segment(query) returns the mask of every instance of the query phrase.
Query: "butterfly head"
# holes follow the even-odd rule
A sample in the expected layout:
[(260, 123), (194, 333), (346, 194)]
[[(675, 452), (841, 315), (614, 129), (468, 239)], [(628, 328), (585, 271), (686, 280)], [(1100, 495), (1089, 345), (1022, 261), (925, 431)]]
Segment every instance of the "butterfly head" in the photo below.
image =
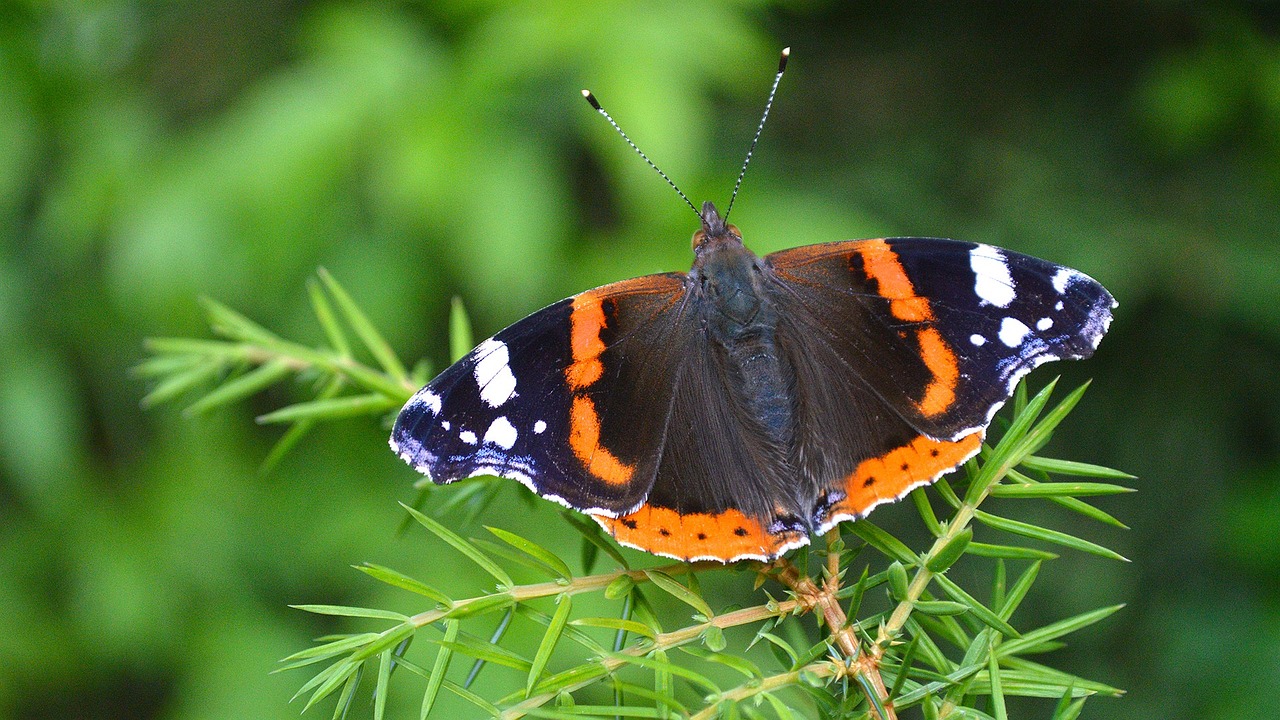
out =
[(712, 202), (705, 201), (699, 214), (702, 220), (702, 227), (693, 234), (692, 245), (695, 255), (700, 255), (707, 249), (722, 247), (728, 245), (742, 245), (741, 233), (736, 226), (725, 222)]

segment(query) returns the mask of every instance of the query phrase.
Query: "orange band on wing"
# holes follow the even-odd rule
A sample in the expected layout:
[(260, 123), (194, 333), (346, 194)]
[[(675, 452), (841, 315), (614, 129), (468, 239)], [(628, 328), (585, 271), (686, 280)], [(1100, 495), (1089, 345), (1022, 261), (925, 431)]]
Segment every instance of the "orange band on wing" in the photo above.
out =
[(580, 295), (574, 299), (571, 315), (571, 342), (573, 363), (565, 371), (568, 383), (572, 389), (580, 389), (588, 386), (599, 380), (603, 373), (603, 366), (598, 357), (607, 349), (600, 335), (607, 322), (600, 298), (589, 292)]
[(933, 377), (917, 407), (924, 416), (931, 417), (941, 414), (950, 408), (955, 400), (955, 391), (959, 376), (959, 368), (955, 354), (936, 328), (928, 327), (919, 330), (917, 335), (923, 360)]
[(862, 516), (877, 503), (899, 499), (913, 486), (929, 481), (941, 474), (954, 468), (977, 452), (981, 444), (983, 432), (977, 431), (956, 441), (938, 441), (921, 436), (904, 446), (896, 448), (881, 456), (864, 460), (845, 480), (846, 497), (832, 508), (831, 515)]
[(635, 467), (622, 462), (606, 448), (600, 445), (600, 420), (594, 403), (589, 397), (575, 396), (571, 408), (569, 441), (573, 452), (591, 474), (610, 484), (619, 485), (627, 483), (633, 475)]
[(909, 322), (921, 322), (932, 320), (933, 316), (927, 299), (916, 296), (915, 291), (897, 255), (883, 239), (862, 241), (856, 247), (863, 260), (864, 271), (868, 278), (876, 281), (878, 294), (890, 301), (890, 309), (895, 318)]
[(732, 509), (716, 514), (693, 513), (682, 515), (671, 509), (646, 504), (631, 514), (617, 518), (595, 515), (595, 519), (620, 542), (650, 552), (684, 560), (696, 558), (713, 558), (726, 561), (744, 557), (771, 558), (777, 555), (788, 542), (798, 540), (800, 536), (794, 533), (774, 535), (766, 532), (760, 522)]

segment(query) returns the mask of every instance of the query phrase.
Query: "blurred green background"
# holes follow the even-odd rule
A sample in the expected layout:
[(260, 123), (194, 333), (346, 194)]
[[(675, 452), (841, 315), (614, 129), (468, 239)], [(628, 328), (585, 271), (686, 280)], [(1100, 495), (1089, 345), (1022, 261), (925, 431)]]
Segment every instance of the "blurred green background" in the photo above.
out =
[[(296, 717), (287, 700), (306, 675), (267, 675), (277, 660), (336, 627), (285, 605), (325, 601), (414, 610), (414, 599), (380, 587), (347, 566), (369, 560), (415, 574), (451, 573), (460, 589), (486, 582), (422, 533), (395, 535), (415, 475), (386, 449), (384, 428), (363, 420), (329, 425), (314, 433), (270, 475), (257, 470), (280, 430), (255, 426), (251, 418), (302, 395), (286, 390), (192, 421), (176, 407), (140, 410), (145, 384), (131, 373), (147, 335), (205, 336), (197, 297), (214, 296), (290, 337), (319, 342), (303, 283), (323, 264), (350, 289), (405, 358), (445, 362), (448, 298), (463, 296), (481, 338), (548, 302), (600, 283), (689, 265), (694, 216), (577, 95), (586, 86), (694, 200), (726, 201), (783, 45), (793, 46), (792, 62), (732, 219), (757, 252), (844, 238), (922, 233), (994, 243), (1076, 266), (1103, 281), (1121, 301), (1111, 333), (1093, 360), (1036, 372), (1096, 383), (1051, 446), (1055, 454), (1137, 472), (1139, 493), (1100, 503), (1132, 525), (1130, 532), (1077, 529), (1132, 558), (1131, 565), (1069, 555), (1045, 568), (1024, 612), (1039, 623), (1117, 601), (1129, 606), (1050, 658), (1057, 666), (1130, 690), (1127, 699), (1091, 701), (1086, 718), (1271, 717), (1280, 687), (1280, 25), (1280, 6), (1261, 2), (891, 4), (748, 0), (705, 3), (529, 2), (44, 2), (7, 0), (0, 9), (0, 716), (134, 718)], [(524, 508), (512, 491), (488, 520), (554, 545), (573, 541), (550, 507)], [(885, 523), (911, 524), (914, 511), (901, 505), (876, 512)], [(393, 709), (410, 714), (419, 694), (392, 692)], [(727, 580), (720, 596), (729, 602), (750, 583)], [(1072, 532), (1076, 518), (1058, 513), (1053, 526)]]

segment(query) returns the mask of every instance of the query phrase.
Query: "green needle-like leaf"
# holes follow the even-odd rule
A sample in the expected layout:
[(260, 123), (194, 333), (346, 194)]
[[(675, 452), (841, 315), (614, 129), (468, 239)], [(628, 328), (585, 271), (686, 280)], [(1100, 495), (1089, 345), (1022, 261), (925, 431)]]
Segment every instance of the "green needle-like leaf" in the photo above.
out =
[(996, 485), (991, 488), (990, 494), (995, 497), (1022, 498), (1035, 498), (1065, 496), (1074, 497), (1109, 495), (1133, 492), (1133, 488), (1104, 483), (1076, 482), (1055, 482), (1051, 483), (1016, 485), (1004, 484)]
[(184, 412), (189, 416), (198, 415), (213, 409), (248, 397), (280, 381), (289, 375), (293, 370), (283, 360), (273, 360), (228, 381), (186, 408)]
[(1021, 465), (1031, 470), (1035, 470), (1053, 474), (1119, 480), (1136, 480), (1136, 476), (1111, 468), (1080, 462), (1040, 457), (1032, 455), (1024, 458)]
[(321, 268), (318, 274), (337, 304), (340, 312), (384, 371), (399, 383), (407, 382), (408, 375), (403, 365), (390, 346), (347, 292), (326, 269)]
[(997, 516), (978, 510), (975, 514), (975, 518), (990, 527), (1015, 534), (1056, 544), (1099, 556), (1128, 562), (1128, 559), (1104, 547), (1068, 534), (1026, 523)]
[(290, 607), (308, 612), (325, 615), (355, 617), (394, 620), (398, 622), (405, 622), (410, 619), (402, 614), (384, 610), (344, 606), (326, 605), (301, 605), (290, 605)]
[(420, 524), (465, 555), (496, 579), (504, 587), (510, 587), (515, 584), (507, 573), (473, 544), (429, 517), (404, 503), (400, 503)]
[(989, 656), (988, 667), (989, 683), (992, 701), (993, 716), (998, 720), (1008, 720), (1004, 694), (1001, 683), (1001, 675), (997, 655), (993, 653)]
[(543, 636), (529, 671), (525, 687), (526, 696), (530, 695), (541, 676), (558, 642), (569, 616), (571, 608), (571, 596), (564, 594), (557, 598), (558, 605), (546, 632)]
[(386, 650), (379, 654), (379, 664), (374, 693), (374, 720), (382, 720), (385, 715), (386, 702), (393, 659), (392, 654), (394, 650)]
[(351, 357), (350, 345), (320, 284), (315, 279), (308, 279), (306, 285), (313, 310), (335, 353), (341, 357)]
[(363, 564), (354, 568), (385, 583), (429, 598), (445, 606), (452, 606), (452, 600), (442, 592), (418, 580), (386, 567), (370, 563)]
[(848, 525), (854, 534), (876, 549), (893, 559), (897, 560), (905, 565), (914, 565), (916, 561), (916, 555), (910, 548), (887, 532), (867, 520), (859, 520)]
[(652, 583), (674, 597), (689, 605), (699, 612), (706, 619), (710, 619), (715, 616), (709, 605), (698, 595), (687, 588), (669, 575), (659, 570), (646, 570), (645, 573)]
[(967, 605), (977, 619), (989, 627), (1008, 637), (1019, 637), (1019, 632), (1006, 621), (970, 595), (959, 586), (944, 575), (935, 575), (933, 581), (937, 583), (947, 595), (957, 602)]
[(468, 354), (475, 345), (473, 337), (471, 322), (460, 297), (452, 298), (449, 325), (450, 357), (452, 362), (456, 362)]
[(525, 553), (553, 571), (557, 576), (563, 579), (568, 579), (572, 577), (572, 573), (567, 564), (552, 552), (535, 543), (520, 536), (500, 528), (485, 526), (487, 530), (509, 545)]
[(1003, 656), (1031, 652), (1044, 642), (1056, 639), (1103, 620), (1121, 609), (1125, 605), (1115, 605), (1079, 614), (1070, 618), (1030, 631), (1020, 638), (1006, 641), (1000, 645), (998, 651)]
[(398, 400), (379, 394), (368, 394), (315, 400), (291, 405), (257, 417), (257, 421), (264, 424), (323, 419), (327, 420), (370, 415), (379, 415), (400, 406)]
[[(420, 720), (425, 720), (433, 707), (451, 660), (453, 651), (447, 644), (442, 644), (437, 653), (433, 668), (430, 674), (420, 713)], [(445, 626), (444, 643), (452, 644), (457, 638), (459, 631), (459, 622), (455, 620), (445, 620)]]

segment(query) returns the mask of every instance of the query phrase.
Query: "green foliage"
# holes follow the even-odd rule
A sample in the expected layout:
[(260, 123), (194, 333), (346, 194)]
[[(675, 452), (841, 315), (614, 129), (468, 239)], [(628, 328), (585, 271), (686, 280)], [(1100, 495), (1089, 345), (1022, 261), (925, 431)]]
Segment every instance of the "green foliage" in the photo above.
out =
[[(466, 537), (413, 506), (402, 505), (413, 521), (444, 545), (431, 552), (457, 552), (498, 583), (489, 593), (459, 595), (444, 574), (419, 578), (371, 563), (357, 568), (373, 579), (432, 602), (410, 614), (382, 609), (319, 604), (293, 606), (310, 613), (366, 621), (381, 629), (332, 635), (284, 659), (280, 671), (324, 666), (298, 689), (305, 709), (335, 697), (334, 717), (346, 717), (367, 673), (373, 674), (373, 716), (382, 719), (390, 692), (422, 692), (421, 716), (430, 716), (443, 689), (485, 716), (567, 718), (756, 715), (888, 718), (918, 705), (926, 718), (1007, 718), (1006, 697), (1057, 699), (1054, 717), (1075, 717), (1091, 695), (1118, 696), (1122, 690), (1049, 667), (1033, 658), (1062, 647), (1061, 638), (1108, 618), (1122, 606), (1105, 607), (1035, 627), (1014, 616), (1052, 554), (1017, 543), (1029, 540), (1116, 560), (1124, 557), (1094, 542), (1040, 524), (998, 516), (980, 508), (993, 498), (1049, 500), (1103, 523), (1109, 519), (1080, 498), (1128, 492), (1122, 485), (1069, 478), (1127, 479), (1120, 471), (1035, 455), (1081, 399), (1083, 385), (1050, 407), (1056, 380), (1028, 399), (1020, 387), (1013, 416), (999, 439), (965, 467), (962, 477), (938, 482), (936, 496), (949, 511), (938, 516), (929, 490), (912, 493), (927, 539), (915, 545), (864, 519), (829, 531), (822, 548), (807, 548), (769, 563), (696, 563), (634, 569), (593, 524), (566, 513), (581, 534), (583, 572), (574, 572), (566, 556), (506, 528), (486, 527), (502, 544)], [(240, 399), (292, 376), (308, 378), (321, 396), (260, 416), (260, 422), (294, 422), (286, 438), (295, 443), (311, 422), (361, 415), (384, 415), (407, 400), (415, 384), (366, 315), (332, 276), (321, 271), (322, 284), (310, 284), (312, 307), (328, 342), (317, 348), (289, 342), (216, 302), (205, 302), (211, 326), (222, 341), (151, 340), (153, 356), (139, 368), (156, 383), (149, 402), (171, 401), (204, 385), (204, 393), (187, 407), (193, 413)], [(758, 587), (755, 604), (716, 611), (717, 597), (702, 590), (701, 576), (754, 574)], [(488, 664), (506, 668), (524, 677), (509, 693), (473, 681)], [(477, 478), (446, 490), (492, 496), (513, 486), (496, 478)], [(505, 641), (513, 620), (539, 633), (531, 655)], [(456, 301), (451, 319), (454, 353), (471, 341), (468, 320)], [(651, 605), (656, 590), (684, 608), (664, 613), (675, 628), (666, 629)], [(974, 522), (1004, 535), (1009, 546), (974, 543)], [(447, 678), (457, 655), (473, 660), (464, 682)], [(603, 549), (618, 567), (592, 575), (596, 548)], [(991, 573), (989, 600), (982, 600), (972, 576)], [(486, 642), (474, 632), (500, 615), (497, 628)], [(1006, 583), (1007, 561), (1025, 565), (1012, 585)], [(430, 646), (423, 657), (409, 645), (419, 637)], [(415, 683), (395, 679), (397, 667), (420, 679)], [(516, 566), (540, 581), (516, 582)], [(964, 576), (949, 574), (964, 563), (972, 566)], [(373, 358), (377, 367), (360, 363), (359, 354)], [(851, 569), (860, 579), (846, 584)]]

